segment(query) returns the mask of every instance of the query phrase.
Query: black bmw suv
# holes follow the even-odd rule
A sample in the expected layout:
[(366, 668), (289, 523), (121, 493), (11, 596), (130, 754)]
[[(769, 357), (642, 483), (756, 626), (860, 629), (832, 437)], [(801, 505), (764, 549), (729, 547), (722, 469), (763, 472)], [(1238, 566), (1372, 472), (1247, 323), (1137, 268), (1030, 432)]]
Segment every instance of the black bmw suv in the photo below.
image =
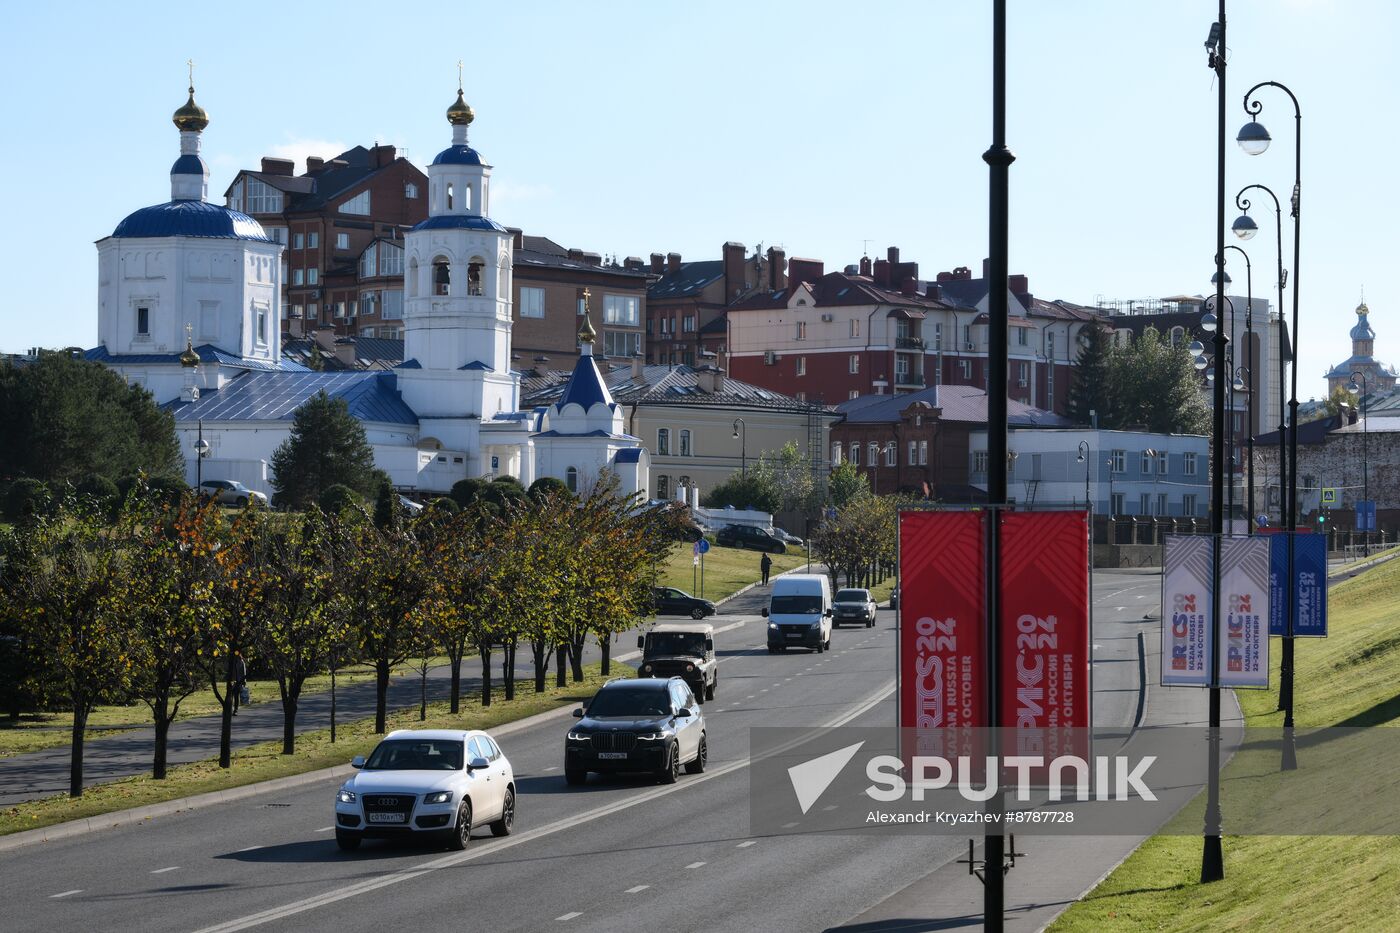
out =
[(703, 773), (707, 759), (706, 726), (700, 707), (685, 681), (678, 677), (667, 678), (614, 680), (604, 685), (592, 698), (586, 710), (579, 708), (573, 715), (581, 720), (566, 733), (565, 778), (570, 786), (585, 783), (589, 772), (651, 772), (662, 783), (676, 783), (683, 765), (687, 774)]

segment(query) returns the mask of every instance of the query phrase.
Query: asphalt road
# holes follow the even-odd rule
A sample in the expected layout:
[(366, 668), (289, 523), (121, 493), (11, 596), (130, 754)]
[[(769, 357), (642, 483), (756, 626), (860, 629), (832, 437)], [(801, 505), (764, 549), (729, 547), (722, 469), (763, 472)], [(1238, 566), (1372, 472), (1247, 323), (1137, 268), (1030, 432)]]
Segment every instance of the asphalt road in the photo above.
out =
[[(257, 797), (0, 855), (9, 930), (152, 931), (440, 929), (463, 930), (819, 930), (843, 926), (967, 851), (965, 838), (751, 836), (748, 830), (747, 728), (760, 725), (887, 724), (893, 722), (894, 614), (882, 609), (877, 628), (837, 630), (831, 654), (766, 654), (763, 621), (754, 615), (721, 615), (718, 625), (742, 624), (716, 637), (722, 658), (718, 696), (705, 707), (711, 755), (707, 772), (666, 788), (638, 778), (591, 779), (585, 788), (567, 788), (561, 773), (563, 734), (572, 719), (543, 723), (500, 740), (515, 769), (520, 795), (515, 836), (499, 841), (481, 833), (462, 854), (370, 841), (354, 854), (339, 853), (331, 835), (333, 782)], [(1157, 577), (1101, 572), (1095, 585), (1095, 720), (1102, 727), (1127, 729), (1137, 709), (1137, 633), (1145, 613), (1156, 610)], [(975, 927), (979, 918), (963, 917), (952, 922)], [(752, 598), (729, 608), (751, 611)]]

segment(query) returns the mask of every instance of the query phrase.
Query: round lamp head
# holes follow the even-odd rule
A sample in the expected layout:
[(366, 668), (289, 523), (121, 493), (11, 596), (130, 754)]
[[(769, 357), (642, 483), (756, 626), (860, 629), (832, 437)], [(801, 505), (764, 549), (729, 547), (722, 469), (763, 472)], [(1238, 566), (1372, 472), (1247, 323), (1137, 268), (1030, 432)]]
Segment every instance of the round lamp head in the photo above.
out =
[(1238, 375), (1236, 375), (1231, 386), (1234, 391), (1241, 391), (1245, 388), (1245, 384), (1242, 378)]
[(195, 445), (195, 450), (200, 457), (204, 457), (208, 455), (210, 449), (210, 445), (208, 441), (202, 438), (197, 441)]
[(1194, 358), (1193, 363), (1196, 370), (1200, 371), (1205, 370), (1209, 363), (1208, 359), (1203, 355), (1199, 355)]
[(1252, 121), (1241, 128), (1237, 136), (1237, 141), (1243, 151), (1250, 155), (1259, 155), (1267, 150), (1271, 142), (1271, 136), (1267, 130), (1262, 124)]
[(1258, 231), (1258, 227), (1255, 221), (1246, 214), (1243, 214), (1233, 222), (1232, 227), (1233, 232), (1242, 240), (1250, 240)]
[(1212, 312), (1207, 311), (1202, 316), (1200, 320), (1200, 326), (1202, 330), (1208, 333), (1215, 333), (1217, 326), (1217, 316)]
[(1193, 340), (1188, 346), (1188, 351), (1193, 357), (1197, 357), (1203, 355), (1206, 349), (1200, 340)]
[(1346, 387), (1346, 389), (1350, 394), (1359, 394), (1361, 387), (1354, 378)]
[[(1219, 273), (1217, 272), (1212, 274), (1211, 279), (1211, 290), (1215, 291), (1219, 281)], [(1232, 284), (1232, 280), (1227, 271), (1224, 278), (1226, 292)]]

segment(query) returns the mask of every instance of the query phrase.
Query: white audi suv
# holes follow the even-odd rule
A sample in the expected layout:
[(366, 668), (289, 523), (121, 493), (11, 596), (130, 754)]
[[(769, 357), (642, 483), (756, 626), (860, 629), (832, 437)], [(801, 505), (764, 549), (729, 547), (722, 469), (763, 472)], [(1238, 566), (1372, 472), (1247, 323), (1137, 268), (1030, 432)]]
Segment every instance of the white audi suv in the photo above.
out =
[(461, 850), (467, 845), (473, 826), (488, 824), (494, 836), (507, 836), (512, 830), (517, 801), (512, 768), (504, 753), (485, 731), (397, 730), (385, 737), (368, 757), (356, 756), (351, 764), (360, 770), (337, 790), (335, 836), (341, 850), (354, 850), (363, 838), (444, 838), (450, 848)]

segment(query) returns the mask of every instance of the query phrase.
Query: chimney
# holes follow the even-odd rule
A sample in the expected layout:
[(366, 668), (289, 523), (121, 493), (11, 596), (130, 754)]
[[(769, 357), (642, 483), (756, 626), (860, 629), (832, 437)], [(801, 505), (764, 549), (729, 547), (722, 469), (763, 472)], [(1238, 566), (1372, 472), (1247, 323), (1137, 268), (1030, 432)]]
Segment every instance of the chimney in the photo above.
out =
[(374, 168), (381, 168), (391, 164), (395, 160), (396, 154), (396, 148), (392, 145), (382, 145), (376, 144), (371, 151)]
[(1008, 276), (1008, 284), (1010, 292), (1014, 295), (1020, 296), (1029, 293), (1027, 276), (1020, 274)]
[(990, 262), (989, 258), (984, 258), (982, 266), (982, 278), (985, 279), (989, 278), (990, 272)]
[(644, 360), (641, 354), (633, 354), (631, 358), (631, 377), (635, 380), (639, 380), (643, 377), (644, 365)]
[(312, 330), (309, 335), (313, 338), (323, 351), (329, 353), (334, 353), (336, 337), (334, 330), (331, 328), (323, 328)]
[[(928, 283), (925, 292), (925, 296), (930, 299), (942, 301), (942, 289), (940, 284), (936, 283)], [(940, 276), (946, 275), (946, 273), (940, 273)]]
[(770, 247), (767, 252), (768, 262), (768, 287), (772, 290), (785, 289), (787, 282), (785, 250), (775, 247)]
[(321, 170), (324, 164), (324, 159), (320, 157), (309, 156), (306, 158), (307, 174), (312, 174)]
[(873, 266), (873, 276), (875, 285), (882, 288), (891, 288), (890, 264), (887, 260), (879, 259), (874, 261)]
[(575, 248), (571, 248), (567, 250), (567, 258), (574, 261), (583, 261), (585, 255), (582, 249)]
[(722, 249), (725, 288), (724, 299), (726, 303), (744, 292), (745, 278), (744, 262), (745, 256), (745, 244), (734, 242), (726, 242)]
[(289, 159), (270, 157), (261, 157), (261, 169), (264, 174), (280, 176), (292, 176), (294, 172), (294, 162)]
[(917, 278), (909, 276), (903, 279), (901, 283), (901, 291), (903, 295), (913, 297), (917, 295)]
[(334, 341), (334, 353), (338, 361), (344, 366), (349, 369), (357, 368), (355, 349), (355, 337), (342, 337)]
[(951, 274), (953, 280), (958, 280), (971, 281), (971, 269), (965, 266), (955, 267)]
[(523, 230), (518, 228), (507, 228), (512, 235), (512, 240), (513, 250), (521, 250), (524, 248), (523, 243)]
[(806, 259), (794, 257), (789, 263), (789, 283), (795, 286), (801, 282), (814, 283), (821, 279), (824, 273), (824, 263), (818, 260)]
[(538, 376), (546, 376), (549, 372), (549, 358), (546, 356), (537, 356), (532, 359), (534, 364), (533, 369), (534, 374)]
[(900, 252), (897, 246), (892, 246), (887, 248), (887, 259), (892, 269), (897, 268), (900, 262)]
[(650, 253), (650, 270), (652, 274), (661, 275), (665, 273), (665, 256), (660, 253)]
[(725, 373), (716, 367), (708, 364), (700, 367), (696, 370), (697, 386), (702, 392), (713, 395), (719, 394), (723, 392), (725, 381)]
[(581, 252), (580, 257), (583, 262), (591, 266), (601, 266), (602, 258), (600, 254), (592, 252)]
[(643, 262), (639, 257), (629, 256), (624, 259), (623, 264), (624, 269), (634, 272), (641, 272), (644, 266)]
[(868, 256), (862, 256), (859, 265), (859, 274), (866, 277), (870, 277), (872, 274), (872, 262)]
[(675, 273), (679, 271), (681, 266), (681, 254), (673, 252), (667, 254), (667, 273)]

